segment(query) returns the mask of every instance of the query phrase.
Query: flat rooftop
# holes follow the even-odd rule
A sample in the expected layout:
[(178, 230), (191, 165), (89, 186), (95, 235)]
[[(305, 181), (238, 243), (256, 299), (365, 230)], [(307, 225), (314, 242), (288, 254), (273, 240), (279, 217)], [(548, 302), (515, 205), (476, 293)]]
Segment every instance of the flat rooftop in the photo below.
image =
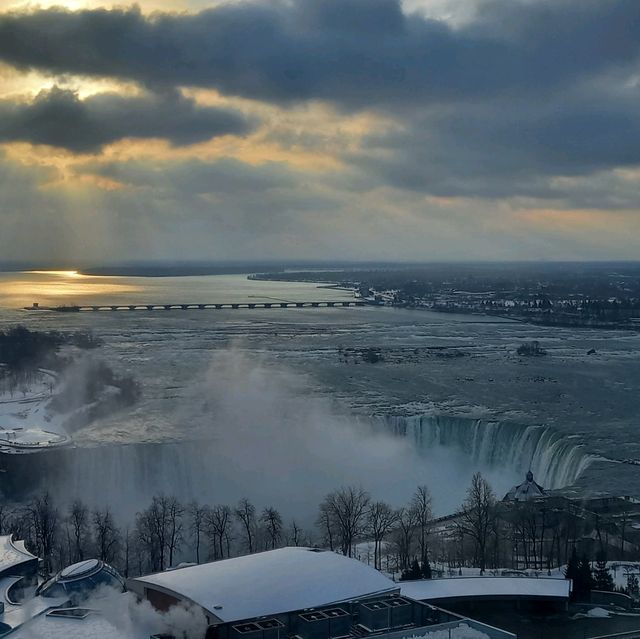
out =
[(529, 598), (558, 599), (569, 599), (571, 584), (570, 580), (559, 578), (501, 577), (454, 577), (449, 578), (400, 582), (401, 595), (421, 601), (437, 601), (441, 599), (492, 598), (524, 597)]

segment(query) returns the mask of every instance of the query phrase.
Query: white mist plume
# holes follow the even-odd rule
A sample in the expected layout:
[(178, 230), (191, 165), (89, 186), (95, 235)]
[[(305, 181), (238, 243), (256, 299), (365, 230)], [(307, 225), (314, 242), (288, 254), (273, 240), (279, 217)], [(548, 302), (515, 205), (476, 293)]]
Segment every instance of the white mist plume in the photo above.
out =
[(216, 351), (203, 381), (191, 389), (190, 400), (180, 399), (169, 418), (180, 432), (180, 440), (166, 445), (111, 446), (77, 451), (73, 466), (69, 468), (62, 488), (66, 494), (80, 497), (92, 505), (110, 505), (116, 512), (130, 518), (137, 510), (146, 506), (152, 495), (162, 493), (176, 496), (184, 501), (233, 504), (245, 496), (258, 506), (271, 505), (308, 526), (314, 521), (318, 505), (326, 493), (348, 483), (362, 486), (376, 499), (385, 499), (395, 506), (407, 503), (418, 484), (429, 484), (434, 496), (434, 507), (438, 513), (448, 512), (460, 505), (473, 473), (481, 469), (499, 492), (505, 491), (517, 478), (476, 466), (459, 451), (441, 447), (419, 451), (410, 439), (374, 431), (368, 419), (357, 419), (315, 391), (309, 379), (284, 365), (263, 359), (258, 354), (237, 347)]
[(207, 377), (198, 394), (205, 399), (192, 416), (192, 423), (199, 424), (200, 435), (215, 439), (215, 458), (211, 460), (212, 465), (224, 463), (232, 499), (245, 495), (262, 503), (271, 503), (294, 514), (301, 511), (313, 516), (319, 502), (327, 492), (344, 484), (360, 484), (377, 498), (387, 499), (396, 506), (407, 502), (418, 483), (432, 484), (438, 509), (455, 508), (461, 501), (475, 468), (471, 468), (458, 452), (441, 448), (419, 452), (409, 439), (374, 431), (368, 421), (348, 416), (327, 399), (314, 392), (308, 378), (280, 364), (275, 365), (237, 347), (219, 351), (214, 355)]

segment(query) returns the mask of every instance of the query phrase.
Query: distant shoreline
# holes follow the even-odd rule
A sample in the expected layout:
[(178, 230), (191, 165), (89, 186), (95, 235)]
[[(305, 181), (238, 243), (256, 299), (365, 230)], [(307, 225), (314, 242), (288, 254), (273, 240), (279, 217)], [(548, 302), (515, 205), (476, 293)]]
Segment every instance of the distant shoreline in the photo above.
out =
[(0, 272), (16, 272), (37, 270), (48, 271), (74, 270), (83, 275), (104, 276), (160, 277), (203, 275), (259, 273), (273, 274), (297, 271), (402, 271), (414, 268), (436, 268), (449, 267), (474, 269), (491, 267), (502, 269), (506, 266), (525, 268), (536, 267), (546, 272), (569, 266), (574, 266), (589, 270), (607, 268), (626, 268), (640, 264), (640, 260), (545, 261), (523, 260), (503, 261), (433, 261), (421, 262), (409, 261), (387, 262), (336, 260), (338, 261), (323, 261), (267, 260), (256, 261), (182, 262), (165, 263), (159, 262), (134, 262), (106, 265), (89, 265), (76, 262), (70, 263), (46, 263), (34, 261), (0, 261)]
[(261, 270), (251, 268), (247, 265), (240, 265), (236, 266), (177, 266), (155, 267), (103, 267), (84, 269), (79, 269), (78, 273), (87, 276), (128, 277), (181, 277), (198, 276), (221, 275), (240, 275), (251, 273), (255, 270)]

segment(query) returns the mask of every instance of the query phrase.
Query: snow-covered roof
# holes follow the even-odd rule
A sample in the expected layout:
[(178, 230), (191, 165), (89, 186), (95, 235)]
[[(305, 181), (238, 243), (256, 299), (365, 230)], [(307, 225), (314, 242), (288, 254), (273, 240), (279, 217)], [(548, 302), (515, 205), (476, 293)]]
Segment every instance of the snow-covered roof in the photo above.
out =
[(398, 590), (398, 585), (371, 567), (361, 562), (332, 552), (300, 547), (288, 547), (261, 553), (163, 572), (130, 580), (131, 589), (139, 591), (136, 585), (150, 586), (183, 599), (191, 600), (222, 621), (229, 622), (322, 606)]
[(428, 601), (451, 598), (518, 596), (529, 597), (560, 598), (565, 599), (569, 597), (571, 581), (566, 579), (515, 577), (459, 577), (439, 579), (401, 582), (401, 595), (421, 601)]
[(0, 579), (0, 600), (4, 605), (4, 612), (0, 614), (0, 628), (8, 627), (14, 629), (20, 628), (53, 605), (64, 605), (66, 602), (66, 598), (44, 599), (39, 597), (35, 597), (23, 603), (14, 603), (9, 596), (9, 591), (13, 585), (21, 581), (23, 577), (7, 577)]
[(13, 541), (12, 535), (0, 536), (0, 573), (26, 562), (38, 559), (26, 549), (23, 541)]
[[(102, 616), (95, 614), (91, 614), (84, 619), (68, 619), (52, 617), (45, 614), (41, 614), (8, 635), (6, 639), (32, 639), (36, 638), (57, 639), (132, 639), (131, 636), (125, 635)], [(148, 637), (148, 633), (138, 635)]]

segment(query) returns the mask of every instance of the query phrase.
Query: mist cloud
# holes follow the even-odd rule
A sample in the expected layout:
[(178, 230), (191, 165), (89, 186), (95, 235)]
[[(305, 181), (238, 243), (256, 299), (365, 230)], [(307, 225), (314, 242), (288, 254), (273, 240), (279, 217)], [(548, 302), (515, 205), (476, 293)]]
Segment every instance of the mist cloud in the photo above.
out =
[[(286, 366), (264, 360), (254, 351), (247, 353), (236, 347), (215, 351), (204, 379), (187, 389), (186, 396), (165, 419), (174, 424), (181, 442), (136, 446), (111, 446), (80, 450), (55, 488), (71, 498), (78, 496), (90, 504), (111, 504), (119, 515), (128, 516), (147, 505), (154, 494), (174, 495), (186, 502), (234, 504), (245, 496), (258, 506), (274, 505), (287, 518), (294, 517), (310, 527), (317, 513), (317, 507), (327, 493), (343, 485), (361, 485), (377, 499), (384, 499), (397, 507), (407, 503), (419, 483), (431, 485), (437, 513), (453, 511), (462, 502), (473, 472), (480, 470), (489, 477), (498, 493), (506, 491), (517, 479), (512, 469), (476, 468), (461, 451), (440, 447), (419, 451), (411, 439), (394, 436), (374, 426), (367, 416), (355, 417), (315, 392), (312, 381)], [(113, 478), (106, 487), (101, 479), (105, 476)], [(126, 421), (121, 421), (118, 428), (127, 432)]]

